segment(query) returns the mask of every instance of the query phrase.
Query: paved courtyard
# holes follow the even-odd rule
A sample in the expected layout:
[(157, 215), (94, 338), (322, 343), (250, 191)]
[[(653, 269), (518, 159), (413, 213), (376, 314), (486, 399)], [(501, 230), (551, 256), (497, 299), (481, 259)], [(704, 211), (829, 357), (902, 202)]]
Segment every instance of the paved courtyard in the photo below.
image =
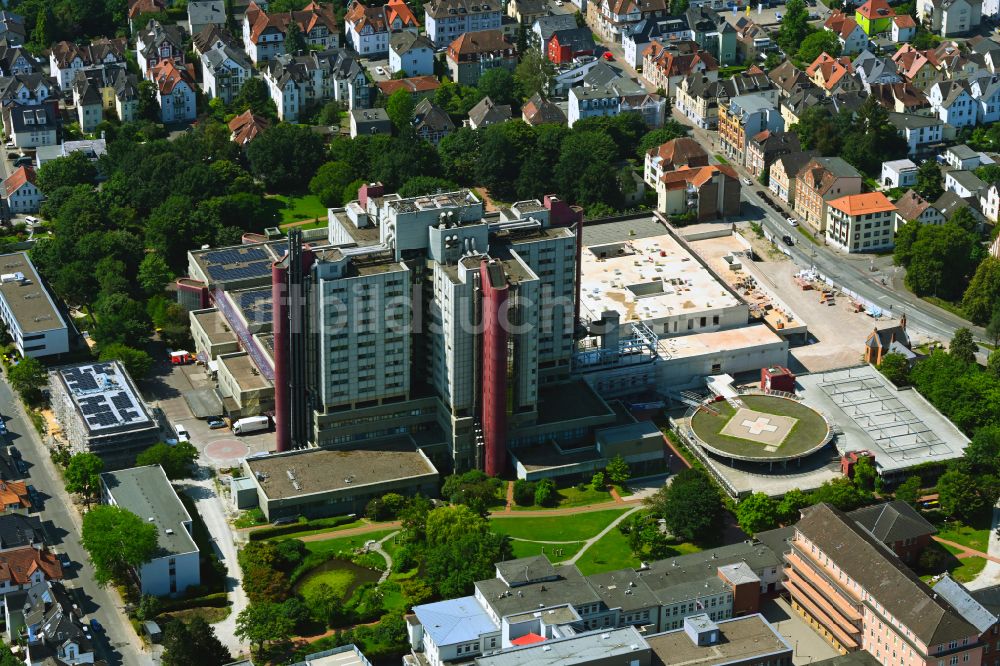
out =
[(793, 649), (792, 663), (796, 666), (801, 666), (837, 656), (837, 652), (799, 616), (793, 611), (787, 601), (780, 599), (766, 601), (762, 604), (761, 613), (786, 640)]

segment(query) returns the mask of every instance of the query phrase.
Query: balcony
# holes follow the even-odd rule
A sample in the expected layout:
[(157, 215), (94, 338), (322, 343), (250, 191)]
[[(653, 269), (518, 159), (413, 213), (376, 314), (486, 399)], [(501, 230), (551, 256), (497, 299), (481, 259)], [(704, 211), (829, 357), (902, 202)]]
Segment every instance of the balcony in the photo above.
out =
[(792, 594), (793, 600), (802, 607), (819, 623), (830, 633), (834, 636), (843, 647), (849, 650), (859, 649), (859, 642), (844, 631), (818, 606), (792, 582), (786, 581), (785, 586)]
[(808, 580), (797, 571), (788, 570), (788, 580), (795, 588), (806, 596), (829, 617), (834, 620), (845, 633), (852, 635), (860, 633), (861, 616), (854, 609), (838, 606), (831, 602)]
[(837, 582), (832, 579), (823, 571), (821, 566), (811, 558), (798, 549), (794, 549), (785, 556), (786, 561), (796, 570), (815, 588), (825, 595), (838, 607), (850, 607), (853, 613), (852, 620), (857, 621), (861, 619), (860, 610), (861, 600), (848, 592)]

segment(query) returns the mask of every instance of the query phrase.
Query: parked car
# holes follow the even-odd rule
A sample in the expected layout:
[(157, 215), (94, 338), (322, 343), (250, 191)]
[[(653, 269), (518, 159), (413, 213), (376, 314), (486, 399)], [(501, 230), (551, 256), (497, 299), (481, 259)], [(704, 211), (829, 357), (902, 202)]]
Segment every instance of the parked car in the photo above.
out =
[(210, 429), (219, 429), (227, 427), (226, 421), (218, 418), (214, 418), (208, 420), (207, 424)]
[(189, 433), (183, 425), (179, 424), (174, 424), (173, 427), (177, 435), (176, 439), (178, 443), (181, 442), (190, 442), (190, 438)]
[(797, 227), (798, 223), (796, 219), (792, 217), (787, 217), (786, 220), (792, 227)]
[(375, 69), (376, 73), (380, 75), (385, 76), (386, 74), (386, 70), (381, 66), (377, 66)]
[(12, 160), (14, 160), (20, 157), (20, 153), (14, 152), (8, 152), (7, 155), (7, 159)]
[(39, 223), (39, 219), (37, 217), (28, 215), (30, 216), (25, 216), (25, 221), (28, 225), (32, 226), (37, 224)]
[(794, 246), (794, 241), (791, 236), (787, 235), (782, 236), (782, 240), (788, 247)]
[(752, 182), (749, 178), (745, 177), (741, 177), (740, 180), (743, 185), (748, 187), (752, 186)]
[(606, 51), (602, 56), (604, 60), (609, 61), (614, 61), (615, 59), (613, 55), (610, 51)]
[(34, 160), (29, 156), (20, 156), (14, 161), (13, 165), (14, 167), (27, 166), (31, 166)]
[(776, 12), (775, 16), (775, 20), (778, 22), (781, 22), (783, 18), (783, 16), (780, 12)]
[(101, 632), (103, 628), (100, 622), (96, 618), (92, 618), (89, 623), (91, 630), (96, 633)]
[(13, 459), (18, 460), (22, 457), (20, 452), (15, 446), (11, 446), (7, 449), (9, 454)]

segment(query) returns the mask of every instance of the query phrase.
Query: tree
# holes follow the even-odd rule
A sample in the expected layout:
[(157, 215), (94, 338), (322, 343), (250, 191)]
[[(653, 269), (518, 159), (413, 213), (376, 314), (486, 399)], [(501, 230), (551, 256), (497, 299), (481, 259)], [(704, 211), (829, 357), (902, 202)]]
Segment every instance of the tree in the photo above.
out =
[(810, 34), (804, 38), (798, 48), (796, 55), (797, 60), (803, 64), (810, 64), (816, 60), (821, 54), (825, 53), (833, 57), (839, 57), (842, 47), (836, 34), (828, 30), (820, 30)]
[(810, 497), (804, 492), (796, 488), (787, 492), (781, 499), (777, 507), (778, 520), (784, 524), (788, 524), (797, 521), (799, 517), (799, 513), (801, 509), (811, 505)]
[(155, 465), (160, 465), (169, 479), (174, 480), (190, 477), (199, 455), (197, 449), (189, 442), (179, 442), (173, 446), (162, 443), (155, 444), (138, 455), (136, 459), (136, 466)]
[(40, 7), (36, 15), (35, 26), (31, 34), (31, 42), (36, 52), (40, 52), (45, 49), (49, 48), (56, 40), (55, 34), (56, 22), (51, 7), (47, 5)]
[(968, 363), (975, 363), (976, 355), (978, 348), (971, 331), (967, 328), (963, 327), (956, 330), (949, 345), (949, 354), (956, 359)]
[(156, 85), (151, 81), (143, 80), (138, 83), (136, 114), (137, 118), (153, 122), (159, 122), (160, 110), (157, 98), (157, 90)]
[(764, 493), (757, 492), (752, 494), (739, 502), (736, 509), (736, 516), (741, 528), (746, 534), (751, 535), (776, 527), (778, 523), (778, 502)]
[(8, 370), (8, 378), (13, 388), (27, 403), (32, 404), (39, 402), (42, 389), (48, 385), (48, 376), (44, 366), (34, 357), (24, 357), (17, 364)]
[(518, 479), (514, 481), (513, 490), (513, 499), (515, 503), (521, 506), (532, 506), (535, 502), (535, 493), (537, 486), (535, 482), (529, 481), (522, 479)]
[(24, 666), (24, 662), (15, 656), (9, 646), (0, 639), (0, 666)]
[(452, 181), (444, 178), (429, 176), (417, 176), (410, 179), (398, 190), (398, 194), (404, 198), (414, 197), (427, 194), (431, 194), (439, 192), (450, 192), (459, 189), (459, 185)]
[(106, 346), (116, 342), (137, 348), (147, 340), (150, 332), (150, 323), (149, 318), (141, 303), (124, 294), (112, 294), (99, 300), (95, 309), (97, 323), (93, 329), (93, 336), (100, 346)]
[[(903, 264), (907, 269), (904, 283), (917, 295), (932, 295), (949, 300), (958, 298), (965, 290), (969, 279), (981, 259), (982, 252), (977, 234), (963, 227), (963, 209), (955, 213), (950, 221), (942, 225), (916, 225), (915, 240), (904, 238), (904, 248), (894, 255), (898, 261), (907, 261)], [(904, 225), (903, 230), (907, 230), (912, 224)]]
[(997, 496), (997, 478), (990, 475), (982, 475), (975, 477), (957, 468), (952, 468), (947, 471), (939, 478), (937, 487), (941, 509), (947, 515), (967, 521), (981, 514), (996, 503)]
[(810, 505), (823, 502), (828, 503), (843, 511), (849, 511), (859, 507), (869, 500), (871, 495), (859, 489), (851, 480), (845, 477), (841, 477), (825, 482), (810, 495)]
[(659, 517), (665, 520), (668, 528), (676, 538), (686, 541), (702, 541), (711, 537), (722, 520), (723, 505), (717, 490), (705, 473), (695, 469), (686, 469), (674, 477), (671, 483), (643, 502)]
[(486, 71), (480, 77), (477, 87), (483, 96), (489, 96), (494, 103), (500, 105), (516, 103), (517, 84), (511, 71), (501, 68), (494, 68)]
[(988, 374), (996, 379), (1000, 380), (1000, 349), (991, 352), (988, 358), (986, 368)]
[(153, 359), (147, 352), (127, 346), (121, 343), (113, 343), (100, 348), (99, 361), (120, 361), (133, 379), (142, 379), (147, 375), (153, 364)]
[(286, 31), (284, 46), (286, 54), (294, 55), (303, 55), (309, 49), (305, 38), (297, 22), (293, 20), (288, 23)]
[(555, 482), (548, 478), (543, 478), (537, 482), (534, 495), (534, 504), (538, 506), (549, 506), (551, 503), (556, 491)]
[[(978, 266), (962, 299), (962, 307), (969, 319), (976, 324), (985, 325), (1000, 312), (1000, 259), (992, 257), (986, 257)], [(1000, 328), (996, 328), (996, 335), (1000, 338)]]
[(149, 253), (144, 256), (139, 268), (137, 279), (139, 285), (148, 296), (161, 293), (169, 282), (174, 279), (174, 275), (163, 257), (156, 253)]
[(390, 95), (386, 103), (386, 111), (393, 125), (398, 133), (411, 130), (414, 116), (415, 103), (410, 93), (404, 89), (398, 89)]
[(327, 207), (338, 207), (343, 205), (344, 201), (342, 197), (347, 185), (354, 181), (356, 174), (348, 163), (341, 161), (333, 161), (322, 165), (318, 170), (309, 183), (309, 191), (318, 197), (323, 205)]
[(259, 655), (269, 643), (281, 643), (289, 640), (294, 629), (294, 621), (285, 615), (280, 604), (272, 603), (252, 603), (238, 614), (236, 621), (235, 635), (248, 642), (255, 648), (255, 652)]
[(785, 7), (786, 11), (780, 28), (778, 32), (777, 40), (782, 49), (787, 53), (794, 52), (804, 41), (807, 36), (813, 30), (808, 22), (808, 10), (804, 0), (789, 0)]
[(251, 77), (242, 85), (239, 92), (232, 102), (231, 109), (233, 113), (239, 114), (249, 110), (254, 114), (264, 117), (273, 122), (277, 122), (277, 108), (271, 97), (266, 83), (261, 78)]
[(270, 128), (261, 134), (247, 146), (246, 154), (252, 173), (264, 182), (268, 190), (281, 191), (293, 191), (301, 188), (316, 172), (323, 161), (325, 152), (322, 138), (306, 127), (281, 123)]
[(147, 522), (128, 510), (113, 505), (99, 505), (84, 514), (82, 530), (81, 543), (88, 553), (94, 568), (95, 579), (102, 587), (110, 582), (122, 583), (127, 579), (128, 571), (136, 568), (149, 561), (156, 552), (158, 541), (156, 525)]
[(986, 325), (986, 334), (992, 339), (994, 346), (997, 346), (1000, 341), (1000, 301), (998, 301), (998, 305), (994, 308), (989, 321)]
[(670, 11), (672, 16), (679, 16), (684, 14), (687, 10), (689, 6), (689, 0), (669, 0)]
[(207, 666), (223, 666), (231, 662), (232, 657), (228, 650), (216, 636), (214, 628), (202, 618), (194, 617), (190, 621), (176, 620), (169, 623), (164, 630), (163, 641), (163, 654), (160, 661), (165, 666), (186, 666), (197, 663)]
[(607, 475), (611, 482), (618, 485), (623, 485), (628, 481), (631, 475), (631, 471), (628, 464), (621, 455), (616, 455), (608, 461), (606, 468)]
[(594, 490), (605, 490), (607, 485), (607, 474), (603, 471), (596, 471), (592, 477), (591, 484)]
[(661, 128), (655, 129), (643, 135), (639, 141), (637, 153), (640, 160), (644, 160), (645, 156), (648, 151), (656, 148), (665, 143), (674, 139), (684, 137), (688, 135), (688, 129), (675, 120), (667, 120)]
[(496, 562), (509, 558), (512, 552), (509, 539), (493, 531), (488, 521), (464, 505), (456, 505), (438, 508), (428, 514), (426, 524), (426, 537), (425, 564), (427, 581), (441, 596), (448, 598), (468, 594), (475, 581), (489, 576)]
[(92, 185), (96, 182), (97, 170), (93, 162), (81, 151), (73, 151), (68, 155), (45, 162), (37, 172), (36, 181), (39, 189), (47, 195), (62, 187), (73, 187), (79, 185)]
[(90, 501), (97, 498), (100, 493), (100, 476), (104, 469), (104, 464), (102, 459), (94, 453), (76, 453), (71, 457), (64, 473), (66, 481), (66, 488), (68, 492), (81, 494), (88, 506)]
[(520, 99), (526, 99), (537, 93), (546, 91), (550, 80), (556, 71), (553, 64), (539, 49), (532, 49), (522, 55), (521, 61), (515, 69), (514, 78)]
[(920, 495), (922, 482), (919, 476), (910, 476), (896, 488), (894, 495), (896, 500), (903, 501), (915, 507)]
[(908, 384), (909, 380), (909, 362), (906, 357), (898, 353), (893, 352), (883, 356), (878, 368), (887, 379), (897, 386), (904, 386)]
[(879, 479), (878, 473), (873, 463), (867, 457), (863, 457), (858, 460), (853, 469), (853, 481), (858, 490), (867, 493), (873, 492)]
[(943, 194), (942, 179), (940, 168), (935, 160), (926, 160), (918, 167), (916, 181), (914, 188), (917, 193), (926, 200), (931, 202), (935, 201)]
[(1000, 426), (996, 425), (980, 427), (975, 433), (965, 450), (963, 460), (971, 466), (972, 470), (979, 474), (1000, 472)]

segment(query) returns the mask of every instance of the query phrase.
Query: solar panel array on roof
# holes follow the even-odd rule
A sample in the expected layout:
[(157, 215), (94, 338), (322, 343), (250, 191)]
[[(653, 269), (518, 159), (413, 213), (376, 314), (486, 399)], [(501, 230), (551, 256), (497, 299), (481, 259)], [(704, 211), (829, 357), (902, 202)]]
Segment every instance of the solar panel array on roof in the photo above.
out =
[(129, 383), (117, 364), (113, 363), (97, 363), (64, 368), (59, 371), (88, 428), (92, 432), (124, 427), (131, 427), (146, 423), (151, 424), (151, 420), (141, 405), (140, 398), (133, 392)]
[(238, 306), (245, 320), (250, 324), (270, 324), (273, 319), (273, 302), (271, 288), (245, 290), (232, 295), (238, 295)]
[(262, 247), (245, 247), (243, 248), (227, 248), (207, 252), (201, 255), (201, 259), (204, 263), (210, 279), (218, 281), (229, 281), (264, 277), (270, 274), (271, 255)]

